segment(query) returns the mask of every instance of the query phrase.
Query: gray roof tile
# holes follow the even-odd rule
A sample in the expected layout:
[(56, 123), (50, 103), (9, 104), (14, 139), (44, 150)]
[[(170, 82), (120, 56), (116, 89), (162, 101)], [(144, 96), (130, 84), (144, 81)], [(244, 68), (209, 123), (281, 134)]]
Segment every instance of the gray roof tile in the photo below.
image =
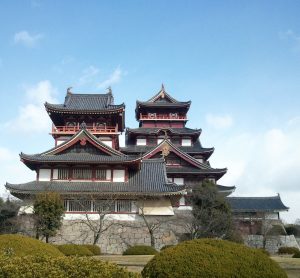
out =
[(268, 197), (228, 197), (227, 199), (233, 211), (238, 212), (247, 212), (268, 211), (282, 211), (290, 209), (284, 205), (279, 195), (276, 196)]

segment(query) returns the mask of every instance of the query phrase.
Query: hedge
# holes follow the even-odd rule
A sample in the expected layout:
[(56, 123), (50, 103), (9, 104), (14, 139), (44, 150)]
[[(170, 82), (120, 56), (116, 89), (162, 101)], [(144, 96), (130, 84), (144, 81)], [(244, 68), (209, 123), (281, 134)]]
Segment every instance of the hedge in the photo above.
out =
[(90, 258), (66, 257), (62, 257), (58, 258), (50, 257), (27, 256), (23, 257), (10, 257), (0, 256), (0, 277), (13, 278), (19, 277), (26, 278), (76, 278), (80, 277), (101, 278), (137, 278), (141, 275), (132, 273), (114, 264)]
[(293, 256), (293, 258), (300, 258), (300, 251), (298, 250)]
[(64, 244), (62, 245), (56, 245), (57, 249), (65, 255), (68, 256), (91, 256), (95, 255), (84, 245), (68, 244)]
[(295, 247), (280, 247), (278, 250), (278, 254), (296, 254), (294, 253), (299, 252), (299, 249)]
[(83, 244), (85, 245), (80, 245), (85, 247), (93, 253), (93, 255), (101, 255), (101, 250), (99, 246), (97, 245), (93, 245)]
[(150, 246), (141, 245), (138, 245), (130, 247), (125, 251), (124, 250), (123, 255), (154, 255), (158, 253), (154, 248)]
[(190, 241), (183, 242), (174, 247), (165, 249), (155, 256), (145, 267), (142, 272), (142, 277), (153, 278), (177, 278), (181, 277), (200, 278), (206, 278), (210, 277), (219, 278), (229, 278), (233, 277), (246, 278), (287, 278), (286, 274), (279, 266), (279, 265), (262, 252), (258, 250), (247, 247), (241, 244), (231, 242), (223, 240), (211, 239), (199, 239)]
[(35, 239), (28, 237), (16, 234), (5, 234), (0, 236), (0, 255), (10, 255), (17, 256), (36, 255), (41, 256), (46, 255), (55, 257), (60, 256), (64, 256), (58, 249), (51, 245)]

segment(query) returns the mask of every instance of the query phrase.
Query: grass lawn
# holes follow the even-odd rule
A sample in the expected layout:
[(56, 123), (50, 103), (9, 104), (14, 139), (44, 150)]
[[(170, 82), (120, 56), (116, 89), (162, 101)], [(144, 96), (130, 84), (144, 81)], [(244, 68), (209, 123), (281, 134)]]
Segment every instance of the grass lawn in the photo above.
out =
[[(105, 256), (98, 256), (94, 258), (96, 258), (107, 261), (116, 263), (117, 264), (121, 266), (127, 267), (129, 271), (138, 272), (140, 273), (149, 260), (150, 260), (155, 256), (151, 255), (131, 255), (127, 256), (117, 255), (107, 255)], [(272, 256), (271, 258), (279, 264), (286, 272), (287, 273), (289, 278), (300, 278), (300, 259), (294, 258), (285, 257), (277, 256)]]

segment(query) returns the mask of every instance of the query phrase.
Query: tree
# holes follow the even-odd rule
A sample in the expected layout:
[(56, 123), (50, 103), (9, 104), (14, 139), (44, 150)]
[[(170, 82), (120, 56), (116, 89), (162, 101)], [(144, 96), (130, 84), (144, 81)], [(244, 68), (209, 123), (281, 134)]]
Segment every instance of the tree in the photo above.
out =
[[(79, 222), (83, 223), (93, 235), (93, 245), (96, 245), (99, 241), (104, 233), (111, 227), (115, 224), (108, 216), (114, 211), (115, 201), (118, 196), (112, 195), (106, 196), (106, 199), (99, 200), (94, 198), (91, 194), (90, 199), (93, 203), (94, 212), (98, 215), (96, 220), (90, 213), (86, 212), (84, 216), (84, 219)], [(75, 199), (76, 204), (87, 211), (89, 211), (89, 207), (85, 209), (86, 203), (85, 199)], [(90, 203), (87, 204), (90, 206)]]
[(20, 201), (15, 199), (11, 200), (8, 197), (5, 202), (1, 197), (0, 200), (0, 233), (15, 233), (18, 231), (18, 227), (16, 219), (20, 206)]
[(189, 234), (191, 239), (199, 238), (203, 238), (205, 237), (210, 238), (214, 237), (225, 238), (229, 237), (232, 233), (233, 226), (230, 207), (229, 206), (223, 195), (219, 194), (215, 185), (215, 184), (207, 180), (203, 180), (202, 184), (193, 189), (192, 195), (190, 198), (193, 209), (192, 214), (188, 222), (188, 226)]
[(45, 237), (48, 244), (49, 240), (49, 237), (54, 236), (59, 228), (61, 227), (64, 210), (63, 202), (58, 193), (49, 192), (37, 195), (34, 204), (34, 213), (35, 219), (36, 235), (38, 239), (41, 235)]

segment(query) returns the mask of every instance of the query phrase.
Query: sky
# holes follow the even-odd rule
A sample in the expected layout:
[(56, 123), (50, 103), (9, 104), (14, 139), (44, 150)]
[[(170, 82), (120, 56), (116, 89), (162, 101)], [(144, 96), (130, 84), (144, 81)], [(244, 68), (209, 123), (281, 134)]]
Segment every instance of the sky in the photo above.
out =
[(5, 0), (0, 2), (0, 133), (0, 194), (5, 195), (4, 182), (19, 183), (34, 180), (34, 174), (19, 159), (20, 151), (29, 154), (42, 152), (54, 146), (54, 139), (49, 135), (51, 123), (43, 105), (45, 101), (62, 104), (68, 87), (75, 93), (106, 93), (108, 85), (112, 87), (116, 103), (126, 102), (126, 127), (138, 127), (134, 114), (136, 100), (147, 100), (159, 91), (163, 82), (167, 92), (180, 101), (192, 101), (187, 127), (202, 129), (201, 140), (204, 147), (215, 147), (215, 151), (210, 160), (212, 167), (228, 167), (228, 173), (218, 182), (223, 185), (237, 187), (234, 196), (273, 196), (279, 193), (284, 203), (290, 210), (280, 215), (289, 224), (300, 218), (300, 23), (299, 17), (300, 2), (288, 0), (280, 1), (179, 1), (175, 0), (133, 1), (83, 1)]

